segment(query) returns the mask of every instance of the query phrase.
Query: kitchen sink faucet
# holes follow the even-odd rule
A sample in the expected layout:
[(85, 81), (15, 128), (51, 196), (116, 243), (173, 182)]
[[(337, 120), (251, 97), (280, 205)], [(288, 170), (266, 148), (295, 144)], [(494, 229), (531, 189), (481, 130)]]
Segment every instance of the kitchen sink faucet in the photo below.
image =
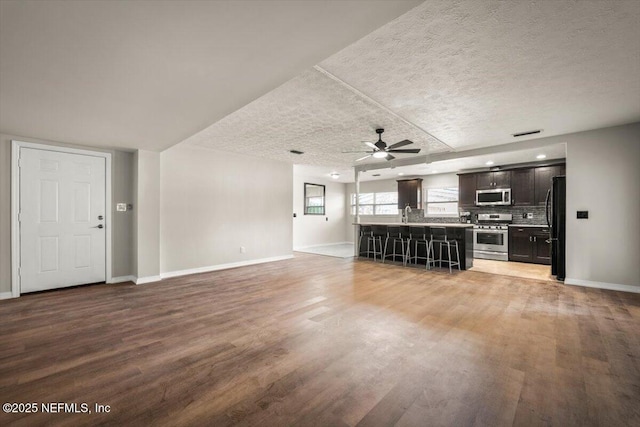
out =
[(403, 217), (402, 219), (403, 223), (408, 223), (408, 213), (410, 213), (412, 211), (410, 205), (406, 205), (405, 209), (404, 207)]

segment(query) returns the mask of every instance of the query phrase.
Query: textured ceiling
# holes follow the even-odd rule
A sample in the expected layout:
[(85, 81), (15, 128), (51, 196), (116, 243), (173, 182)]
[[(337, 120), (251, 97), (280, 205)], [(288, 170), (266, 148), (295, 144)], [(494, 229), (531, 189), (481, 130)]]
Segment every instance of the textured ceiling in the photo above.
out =
[[(372, 131), (378, 126), (386, 127), (385, 141), (392, 142), (407, 138), (415, 141), (425, 154), (452, 149), (459, 151), (640, 121), (640, 1), (470, 1), (449, 0), (445, 1), (427, 1), (320, 63), (317, 71), (311, 70), (234, 113), (186, 141), (206, 147), (240, 152), (310, 165), (325, 165), (327, 173), (353, 164), (358, 155), (340, 154), (341, 150), (359, 148), (359, 141), (376, 138)], [(511, 133), (542, 129), (541, 134), (513, 139)], [(292, 147), (306, 152), (297, 157), (286, 153)]]
[(640, 120), (640, 1), (600, 1), (542, 0), (538, 1), (428, 1), (322, 62), (322, 67), (357, 89), (455, 148), (492, 145), (515, 141), (509, 134), (543, 128), (542, 137), (622, 124)]
[[(316, 1), (147, 1), (133, 2), (15, 1), (1, 0), (0, 7), (0, 132), (80, 144), (161, 150), (179, 142), (334, 169), (352, 167), (359, 154), (341, 154), (342, 150), (361, 149), (363, 140), (375, 141), (375, 127), (385, 127), (384, 140), (390, 144), (406, 138), (414, 141), (426, 154), (503, 144), (515, 141), (511, 133), (543, 128), (542, 134), (517, 140), (536, 138), (640, 121), (640, 0), (531, 0), (509, 1), (478, 0)], [(290, 148), (306, 152), (301, 157), (288, 154)]]
[(416, 0), (384, 1), (367, 0), (347, 1), (261, 1), (136, 1), (0, 0), (0, 133), (85, 145), (162, 150), (179, 142), (250, 102), (420, 3)]
[[(415, 144), (402, 148), (421, 148), (423, 154), (447, 151), (447, 147), (429, 135), (382, 109), (318, 70), (311, 69), (184, 141), (189, 144), (312, 165), (331, 165), (337, 167), (351, 166), (355, 160), (366, 155), (359, 153), (341, 153), (345, 151), (370, 150), (362, 141), (377, 141), (375, 128), (384, 127), (383, 140), (390, 144), (406, 139), (412, 140)], [(290, 154), (291, 149), (303, 151), (302, 155)], [(408, 155), (398, 154), (398, 158)]]

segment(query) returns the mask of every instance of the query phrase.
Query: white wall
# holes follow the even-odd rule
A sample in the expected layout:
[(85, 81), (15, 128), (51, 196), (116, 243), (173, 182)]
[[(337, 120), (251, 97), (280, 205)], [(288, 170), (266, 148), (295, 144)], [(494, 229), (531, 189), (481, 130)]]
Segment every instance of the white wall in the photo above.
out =
[[(567, 141), (567, 260), (566, 283), (599, 286), (618, 285), (640, 287), (640, 122), (630, 125), (608, 128), (568, 135), (563, 138)], [(576, 218), (576, 210), (589, 210), (589, 218), (580, 220)]]
[(454, 187), (458, 187), (458, 175), (455, 173), (448, 173), (444, 174), (438, 174), (421, 176), (423, 179), (423, 189), (438, 188)]
[[(293, 185), (293, 211), (297, 216), (293, 220), (293, 249), (326, 244), (338, 243), (348, 241), (346, 234), (347, 217), (344, 205), (346, 184), (333, 181), (306, 176), (299, 166), (294, 166)], [(304, 182), (325, 185), (325, 215), (304, 215)]]
[[(237, 263), (248, 263), (267, 259), (288, 257), (292, 256), (292, 166), (287, 163), (178, 145), (161, 153), (160, 256), (160, 268), (163, 275), (185, 270), (210, 268)], [(246, 253), (241, 253), (240, 246), (246, 247)]]

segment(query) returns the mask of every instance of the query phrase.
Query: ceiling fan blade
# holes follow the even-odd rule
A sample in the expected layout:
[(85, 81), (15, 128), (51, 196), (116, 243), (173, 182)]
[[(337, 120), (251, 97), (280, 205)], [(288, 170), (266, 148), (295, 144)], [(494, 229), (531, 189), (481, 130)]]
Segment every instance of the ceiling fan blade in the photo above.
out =
[(405, 139), (405, 140), (395, 143), (388, 147), (390, 149), (395, 149), (411, 144), (413, 144), (413, 142)]
[(396, 158), (390, 154), (389, 153), (386, 157), (387, 162), (388, 161), (390, 161)]
[(341, 153), (367, 153), (371, 154), (374, 152), (370, 151), (361, 150), (359, 151), (341, 151)]
[(361, 161), (366, 159), (372, 156), (371, 155), (371, 154), (368, 155), (355, 160), (357, 163), (357, 161)]
[(375, 150), (378, 150), (378, 148), (374, 143), (370, 142), (364, 142), (366, 145)]
[(418, 153), (422, 150), (420, 149), (390, 149), (386, 151), (388, 152), (399, 153)]

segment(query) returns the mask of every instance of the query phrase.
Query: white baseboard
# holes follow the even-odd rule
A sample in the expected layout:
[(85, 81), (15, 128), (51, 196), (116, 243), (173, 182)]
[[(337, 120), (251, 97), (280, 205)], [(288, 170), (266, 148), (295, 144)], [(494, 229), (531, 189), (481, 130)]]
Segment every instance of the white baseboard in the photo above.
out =
[(621, 284), (602, 282), (592, 281), (580, 279), (566, 278), (565, 277), (564, 284), (568, 285), (579, 286), (609, 290), (628, 292), (635, 293), (640, 293), (640, 286), (625, 285)]
[(126, 276), (112, 277), (111, 281), (108, 283), (112, 284), (126, 282), (130, 281), (135, 283), (136, 279), (136, 277), (132, 275), (130, 275)]
[(162, 280), (161, 276), (146, 276), (148, 277), (135, 278), (134, 282), (137, 285), (155, 282)]
[(10, 299), (15, 297), (12, 292), (3, 292), (1, 293), (0, 294), (0, 300), (6, 299)]
[(299, 250), (310, 249), (320, 247), (335, 245), (348, 244), (353, 244), (353, 242), (348, 241), (345, 241), (341, 242), (336, 242), (320, 244), (317, 245), (303, 246), (294, 247), (293, 249), (294, 251)]
[(293, 255), (284, 255), (286, 256), (281, 256), (257, 259), (217, 265), (174, 271), (162, 273), (160, 277), (163, 279), (168, 278), (214, 271), (246, 266), (289, 259), (295, 258)]

